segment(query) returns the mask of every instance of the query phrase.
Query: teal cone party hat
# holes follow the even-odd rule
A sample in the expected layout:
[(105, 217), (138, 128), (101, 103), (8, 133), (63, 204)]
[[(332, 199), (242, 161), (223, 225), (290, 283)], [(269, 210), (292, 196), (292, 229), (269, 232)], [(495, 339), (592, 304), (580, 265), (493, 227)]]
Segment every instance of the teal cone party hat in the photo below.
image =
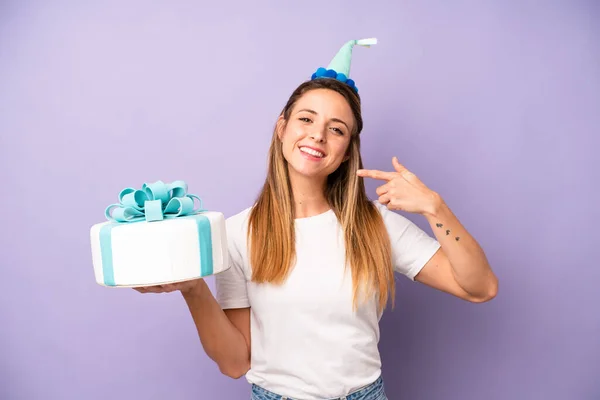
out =
[(350, 78), (350, 69), (353, 49), (355, 45), (366, 47), (369, 47), (377, 43), (377, 38), (367, 38), (369, 39), (351, 40), (343, 45), (329, 64), (327, 68), (321, 67), (317, 69), (317, 71), (312, 74), (311, 80), (322, 78), (329, 78), (336, 79), (347, 84), (358, 93), (358, 90), (353, 79)]

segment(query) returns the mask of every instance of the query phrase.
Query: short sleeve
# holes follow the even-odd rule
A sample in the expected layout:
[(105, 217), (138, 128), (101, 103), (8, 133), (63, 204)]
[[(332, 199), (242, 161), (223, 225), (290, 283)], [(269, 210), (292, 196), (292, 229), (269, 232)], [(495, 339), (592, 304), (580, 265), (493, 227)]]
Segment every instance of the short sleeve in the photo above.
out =
[(392, 258), (394, 270), (408, 277), (409, 279), (414, 281), (415, 277), (441, 246), (437, 240), (429, 235), (409, 219), (391, 210), (378, 202), (374, 202), (379, 210), (382, 216), (390, 238), (392, 250)]
[(216, 295), (216, 299), (222, 309), (243, 308), (250, 307), (250, 304), (247, 291), (247, 282), (245, 270), (246, 261), (244, 256), (245, 252), (242, 250), (245, 239), (243, 232), (243, 215), (239, 214), (227, 219), (226, 224), (228, 247), (230, 268), (222, 272), (215, 275)]

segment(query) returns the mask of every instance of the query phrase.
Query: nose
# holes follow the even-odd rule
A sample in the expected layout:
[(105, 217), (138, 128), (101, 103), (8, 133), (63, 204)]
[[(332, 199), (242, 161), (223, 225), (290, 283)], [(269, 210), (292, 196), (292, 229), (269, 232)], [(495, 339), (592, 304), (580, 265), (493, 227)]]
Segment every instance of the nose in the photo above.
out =
[(322, 143), (325, 141), (325, 137), (326, 137), (324, 130), (325, 128), (320, 129), (316, 128), (310, 135), (311, 139), (312, 139), (317, 142)]

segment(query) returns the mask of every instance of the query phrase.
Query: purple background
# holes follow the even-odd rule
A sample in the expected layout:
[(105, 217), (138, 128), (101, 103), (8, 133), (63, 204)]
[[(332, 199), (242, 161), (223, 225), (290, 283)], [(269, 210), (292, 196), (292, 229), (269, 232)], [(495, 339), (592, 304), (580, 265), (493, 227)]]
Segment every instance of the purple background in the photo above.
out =
[[(368, 168), (390, 169), (394, 154), (442, 196), (485, 249), (500, 280), (500, 294), (491, 304), (473, 305), (399, 278), (398, 308), (383, 317), (381, 348), (390, 399), (430, 400), (435, 399), (597, 399), (600, 394), (600, 325), (597, 248), (599, 214), (597, 153), (600, 118), (600, 9), (594, 1), (512, 1), (344, 2), (332, 0), (293, 2), (270, 1), (206, 2), (51, 2), (4, 1), (0, 6), (0, 162), (2, 186), (0, 205), (2, 287), (0, 291), (0, 399), (246, 399), (248, 383), (223, 377), (203, 352), (181, 295), (142, 295), (132, 290), (106, 289), (94, 283), (89, 240), (89, 226), (104, 220), (104, 206), (114, 202), (120, 189), (150, 181), (184, 179), (209, 208), (231, 215), (250, 205), (264, 179), (267, 148), (277, 114), (294, 87), (329, 60), (346, 40), (377, 36), (379, 44), (370, 49), (356, 48), (352, 72), (363, 95), (365, 124), (363, 153)], [(421, 216), (408, 215), (424, 228)], [(375, 182), (369, 182), (369, 195), (374, 196)]]

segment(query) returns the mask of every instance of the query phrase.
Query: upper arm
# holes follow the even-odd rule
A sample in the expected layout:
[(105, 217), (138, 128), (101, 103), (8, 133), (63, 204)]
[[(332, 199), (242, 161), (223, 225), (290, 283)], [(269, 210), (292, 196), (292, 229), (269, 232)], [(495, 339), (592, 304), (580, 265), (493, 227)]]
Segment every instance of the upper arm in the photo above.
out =
[(471, 302), (479, 302), (478, 298), (471, 295), (460, 286), (456, 280), (449, 259), (441, 247), (425, 264), (417, 274), (413, 280), (433, 288)]
[(251, 348), (250, 343), (251, 343), (250, 322), (250, 307), (243, 308), (225, 309), (224, 312), (230, 321), (242, 334), (245, 340), (249, 353)]
[(250, 302), (248, 297), (246, 276), (243, 269), (239, 264), (232, 259), (230, 269), (215, 275), (216, 291), (216, 300), (232, 323), (243, 335), (247, 345), (250, 346)]
[(245, 252), (244, 232), (245, 224), (241, 214), (227, 219), (228, 260), (230, 267), (226, 270), (215, 275), (216, 293), (216, 300), (223, 310), (230, 322), (241, 332), (250, 352), (250, 322), (251, 318), (250, 313), (250, 302), (247, 289), (248, 275), (249, 274), (246, 268), (247, 261), (244, 256)]
[(247, 286), (249, 273), (246, 267), (247, 261), (245, 255), (246, 251), (244, 231), (244, 225), (240, 220), (240, 216), (235, 216), (227, 219), (227, 257), (229, 265), (228, 269), (215, 275), (216, 293), (216, 299), (222, 309), (238, 309), (251, 307), (250, 306), (247, 290)]

